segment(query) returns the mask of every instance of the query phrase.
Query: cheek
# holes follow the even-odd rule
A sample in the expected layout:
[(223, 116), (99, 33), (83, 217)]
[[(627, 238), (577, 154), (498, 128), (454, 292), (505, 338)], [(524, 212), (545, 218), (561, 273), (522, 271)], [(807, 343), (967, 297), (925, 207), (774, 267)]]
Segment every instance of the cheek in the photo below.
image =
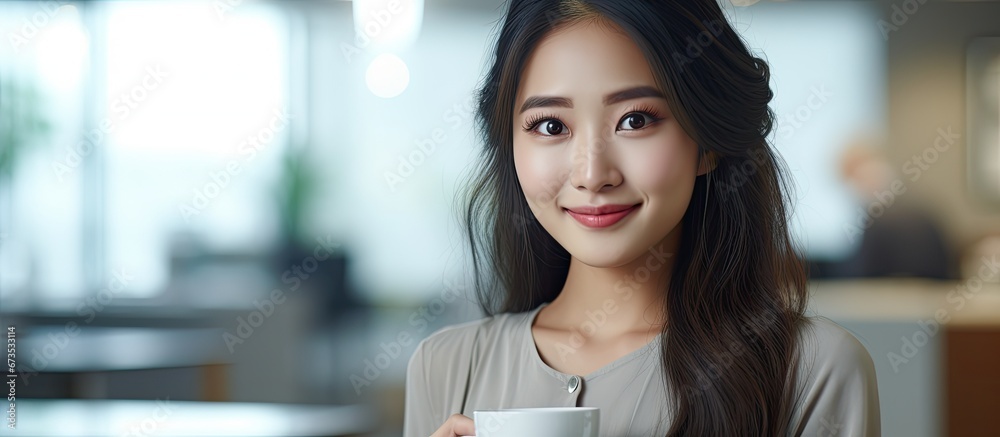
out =
[(629, 164), (628, 175), (632, 182), (638, 189), (651, 195), (658, 193), (674, 193), (680, 190), (691, 191), (697, 172), (696, 168), (697, 148), (693, 141), (687, 138), (667, 137), (668, 138), (652, 139), (649, 144), (644, 144), (641, 153), (632, 153), (628, 160)]
[(515, 168), (519, 183), (530, 206), (536, 214), (543, 208), (552, 204), (557, 193), (563, 183), (564, 176), (561, 171), (560, 157), (552, 151), (548, 151), (527, 145), (518, 145), (516, 137), (513, 151)]

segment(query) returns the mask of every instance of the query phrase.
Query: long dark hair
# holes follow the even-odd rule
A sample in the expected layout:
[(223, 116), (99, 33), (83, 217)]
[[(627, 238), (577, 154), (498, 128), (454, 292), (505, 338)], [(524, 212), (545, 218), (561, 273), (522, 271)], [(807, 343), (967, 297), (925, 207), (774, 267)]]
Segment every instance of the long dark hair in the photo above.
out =
[(570, 256), (535, 220), (525, 200), (515, 172), (512, 143), (515, 92), (527, 59), (538, 42), (554, 28), (587, 19), (607, 20), (625, 31), (642, 51), (678, 122), (699, 147), (699, 159), (714, 159), (715, 169), (696, 178), (692, 199), (681, 221), (683, 230), (669, 283), (665, 284), (665, 324), (661, 338), (662, 364), (675, 410), (668, 436), (741, 435), (785, 435), (795, 401), (798, 356), (797, 335), (804, 318), (807, 273), (790, 239), (787, 226), (790, 185), (782, 162), (767, 142), (775, 117), (768, 105), (772, 97), (768, 64), (753, 55), (726, 19), (716, 0), (631, 1), (615, 0), (512, 0), (498, 32), (491, 66), (478, 90), (477, 127), (484, 145), (462, 201), (465, 227), (481, 306), (486, 314), (528, 311), (558, 296), (567, 278)]

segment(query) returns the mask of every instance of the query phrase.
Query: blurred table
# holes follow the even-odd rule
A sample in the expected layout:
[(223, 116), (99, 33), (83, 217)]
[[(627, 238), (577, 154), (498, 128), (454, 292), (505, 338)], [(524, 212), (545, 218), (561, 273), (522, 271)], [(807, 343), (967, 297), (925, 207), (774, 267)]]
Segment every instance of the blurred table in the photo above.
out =
[[(79, 328), (76, 335), (70, 336), (64, 327), (34, 327), (19, 342), (23, 350), (37, 350), (42, 352), (45, 347), (55, 347), (57, 351), (53, 357), (45, 359), (45, 370), (55, 372), (70, 372), (127, 370), (198, 366), (207, 363), (223, 363), (228, 360), (221, 330), (217, 329), (85, 327)], [(60, 338), (65, 334), (66, 342), (62, 344)]]
[(0, 435), (45, 437), (54, 436), (96, 437), (112, 436), (153, 435), (160, 437), (177, 436), (270, 436), (274, 437), (293, 436), (335, 436), (354, 435), (370, 432), (377, 426), (376, 415), (372, 409), (360, 405), (342, 406), (294, 404), (206, 402), (160, 400), (51, 400), (27, 399), (17, 401), (17, 426), (15, 430), (7, 429), (6, 422), (0, 430)]
[(32, 327), (19, 341), (19, 350), (37, 352), (31, 354), (25, 353), (18, 362), (21, 372), (44, 374), (49, 373), (63, 373), (71, 375), (73, 387), (88, 386), (92, 388), (99, 384), (88, 380), (93, 376), (105, 372), (178, 368), (190, 367), (199, 369), (202, 375), (202, 400), (225, 401), (226, 386), (224, 366), (230, 361), (220, 330), (208, 328), (135, 328), (113, 327), (77, 327), (68, 330), (65, 326), (43, 327)]

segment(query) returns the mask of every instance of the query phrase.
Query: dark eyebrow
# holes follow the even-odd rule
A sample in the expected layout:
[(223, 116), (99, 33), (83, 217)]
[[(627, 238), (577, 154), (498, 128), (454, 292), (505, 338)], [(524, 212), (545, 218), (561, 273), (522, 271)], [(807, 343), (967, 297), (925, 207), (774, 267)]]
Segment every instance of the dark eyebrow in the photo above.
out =
[(558, 107), (573, 108), (572, 101), (569, 99), (561, 97), (534, 96), (526, 99), (521, 108), (519, 113), (523, 113), (529, 109), (541, 107)]
[[(654, 87), (646, 86), (640, 86), (615, 92), (605, 96), (603, 101), (606, 106), (616, 104), (628, 100), (646, 97), (665, 98), (661, 92)], [(534, 96), (526, 99), (519, 111), (522, 113), (532, 108), (545, 107), (558, 107), (573, 108), (572, 100), (563, 97), (541, 96)]]
[(651, 97), (665, 99), (664, 95), (657, 89), (649, 86), (642, 86), (615, 92), (605, 97), (604, 102), (606, 106), (612, 105), (623, 101), (640, 98)]

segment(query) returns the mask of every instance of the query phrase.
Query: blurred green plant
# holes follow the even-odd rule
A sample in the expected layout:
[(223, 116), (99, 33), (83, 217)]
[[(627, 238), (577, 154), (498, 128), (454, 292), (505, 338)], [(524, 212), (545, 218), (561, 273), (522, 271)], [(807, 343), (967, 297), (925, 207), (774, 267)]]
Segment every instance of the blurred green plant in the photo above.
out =
[(31, 144), (51, 131), (51, 124), (45, 119), (41, 95), (31, 81), (20, 81), (12, 76), (0, 73), (0, 180), (9, 180), (12, 176), (18, 159)]
[(308, 152), (308, 148), (303, 145), (294, 144), (288, 147), (282, 159), (282, 175), (279, 184), (278, 195), (282, 232), (285, 241), (291, 243), (306, 243), (302, 228), (302, 221), (315, 188), (316, 178), (311, 167)]

